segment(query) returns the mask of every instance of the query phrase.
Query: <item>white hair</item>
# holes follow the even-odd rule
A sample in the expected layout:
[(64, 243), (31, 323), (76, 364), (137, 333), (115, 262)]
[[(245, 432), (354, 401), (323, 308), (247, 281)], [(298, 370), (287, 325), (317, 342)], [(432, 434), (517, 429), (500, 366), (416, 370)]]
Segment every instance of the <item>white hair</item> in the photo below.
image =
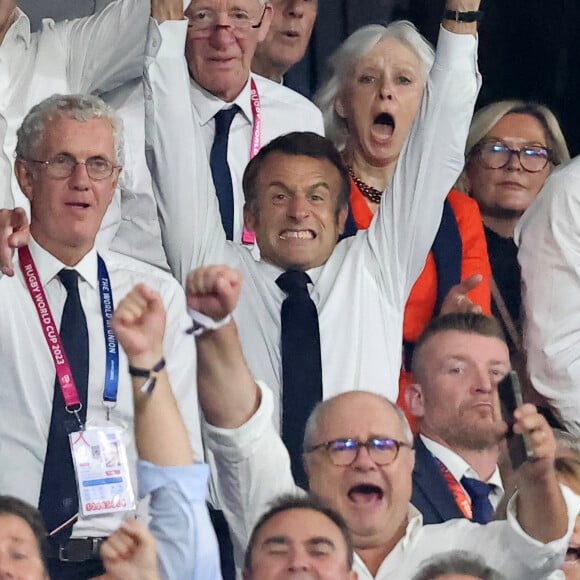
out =
[(92, 95), (65, 95), (55, 94), (42, 101), (30, 109), (17, 132), (16, 157), (24, 160), (34, 158), (36, 149), (44, 137), (47, 124), (52, 121), (59, 118), (67, 118), (82, 121), (86, 121), (94, 119), (103, 119), (109, 121), (112, 127), (115, 146), (115, 163), (123, 166), (124, 156), (123, 123), (117, 113), (100, 98)]
[(392, 22), (386, 26), (375, 24), (361, 27), (348, 37), (329, 58), (325, 82), (320, 86), (313, 99), (322, 112), (325, 126), (325, 134), (335, 145), (339, 150), (343, 150), (347, 142), (348, 132), (345, 120), (336, 113), (334, 105), (337, 97), (343, 91), (359, 60), (383, 40), (391, 38), (399, 41), (413, 51), (422, 64), (422, 73), (425, 81), (433, 64), (435, 53), (430, 43), (422, 36), (410, 21), (401, 20)]

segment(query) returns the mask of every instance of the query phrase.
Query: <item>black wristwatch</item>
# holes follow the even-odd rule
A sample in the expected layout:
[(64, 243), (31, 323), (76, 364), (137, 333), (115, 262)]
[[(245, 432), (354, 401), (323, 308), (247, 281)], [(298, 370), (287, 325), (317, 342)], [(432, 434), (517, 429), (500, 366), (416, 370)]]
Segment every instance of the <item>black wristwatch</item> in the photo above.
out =
[(445, 10), (443, 15), (443, 19), (463, 23), (467, 23), (480, 22), (483, 17), (483, 11), (468, 11), (464, 12), (453, 10)]

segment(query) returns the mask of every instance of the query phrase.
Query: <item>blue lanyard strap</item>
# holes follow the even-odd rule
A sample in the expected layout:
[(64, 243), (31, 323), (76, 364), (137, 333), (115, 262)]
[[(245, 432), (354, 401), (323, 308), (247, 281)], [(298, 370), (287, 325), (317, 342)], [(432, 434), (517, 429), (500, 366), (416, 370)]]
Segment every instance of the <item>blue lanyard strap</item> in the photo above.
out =
[(106, 266), (101, 256), (98, 256), (98, 273), (100, 296), (101, 308), (103, 320), (106, 352), (106, 370), (103, 397), (105, 404), (109, 407), (108, 403), (114, 406), (117, 400), (118, 385), (119, 379), (119, 347), (117, 338), (112, 328), (111, 321), (114, 310), (114, 305), (110, 280)]

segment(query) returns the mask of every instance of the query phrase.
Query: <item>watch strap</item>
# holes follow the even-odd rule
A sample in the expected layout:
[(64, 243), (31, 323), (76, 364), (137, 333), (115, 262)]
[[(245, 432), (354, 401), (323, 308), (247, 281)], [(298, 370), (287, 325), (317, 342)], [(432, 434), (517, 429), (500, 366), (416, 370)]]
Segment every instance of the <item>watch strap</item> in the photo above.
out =
[(443, 15), (443, 19), (463, 23), (467, 23), (480, 22), (483, 17), (483, 11), (465, 11), (465, 12), (454, 10), (445, 10)]

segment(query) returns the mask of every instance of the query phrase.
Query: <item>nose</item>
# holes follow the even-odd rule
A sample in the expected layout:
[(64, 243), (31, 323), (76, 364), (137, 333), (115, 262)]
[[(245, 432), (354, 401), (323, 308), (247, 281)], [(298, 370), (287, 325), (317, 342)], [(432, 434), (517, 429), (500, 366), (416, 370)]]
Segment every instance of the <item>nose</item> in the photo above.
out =
[(288, 4), (287, 13), (291, 16), (297, 18), (302, 18), (304, 14), (304, 10), (303, 1), (305, 0), (291, 0)]
[(302, 572), (310, 570), (311, 566), (310, 561), (310, 557), (306, 550), (302, 547), (297, 547), (292, 550), (290, 556), (290, 560), (288, 568), (288, 572)]
[(214, 27), (210, 30), (209, 39), (210, 45), (214, 48), (222, 48), (235, 43), (236, 39), (234, 34), (234, 30), (227, 14), (228, 13), (221, 12), (216, 15), (216, 21)]
[(392, 100), (394, 97), (394, 86), (392, 82), (386, 76), (382, 81), (380, 86), (379, 93), (379, 97), (383, 100)]
[(506, 168), (513, 171), (520, 171), (523, 169), (521, 163), (518, 151), (510, 151), (510, 156)]
[(75, 167), (72, 174), (69, 178), (69, 182), (74, 189), (83, 191), (89, 189), (91, 185), (91, 181), (88, 175), (87, 168), (84, 163), (78, 163)]
[(294, 218), (298, 220), (301, 220), (305, 218), (309, 215), (310, 211), (308, 200), (306, 198), (298, 196), (294, 196), (290, 202), (288, 206), (288, 212), (289, 216)]
[(356, 469), (362, 471), (368, 471), (377, 469), (377, 465), (371, 457), (369, 451), (364, 445), (358, 448), (357, 455), (351, 466)]
[(486, 368), (483, 368), (475, 370), (475, 375), (473, 380), (475, 392), (488, 393), (492, 392), (497, 385), (497, 381), (493, 380), (488, 369)]
[(14, 574), (13, 567), (10, 556), (3, 552), (0, 556), (0, 580), (7, 580), (12, 579), (17, 577)]

